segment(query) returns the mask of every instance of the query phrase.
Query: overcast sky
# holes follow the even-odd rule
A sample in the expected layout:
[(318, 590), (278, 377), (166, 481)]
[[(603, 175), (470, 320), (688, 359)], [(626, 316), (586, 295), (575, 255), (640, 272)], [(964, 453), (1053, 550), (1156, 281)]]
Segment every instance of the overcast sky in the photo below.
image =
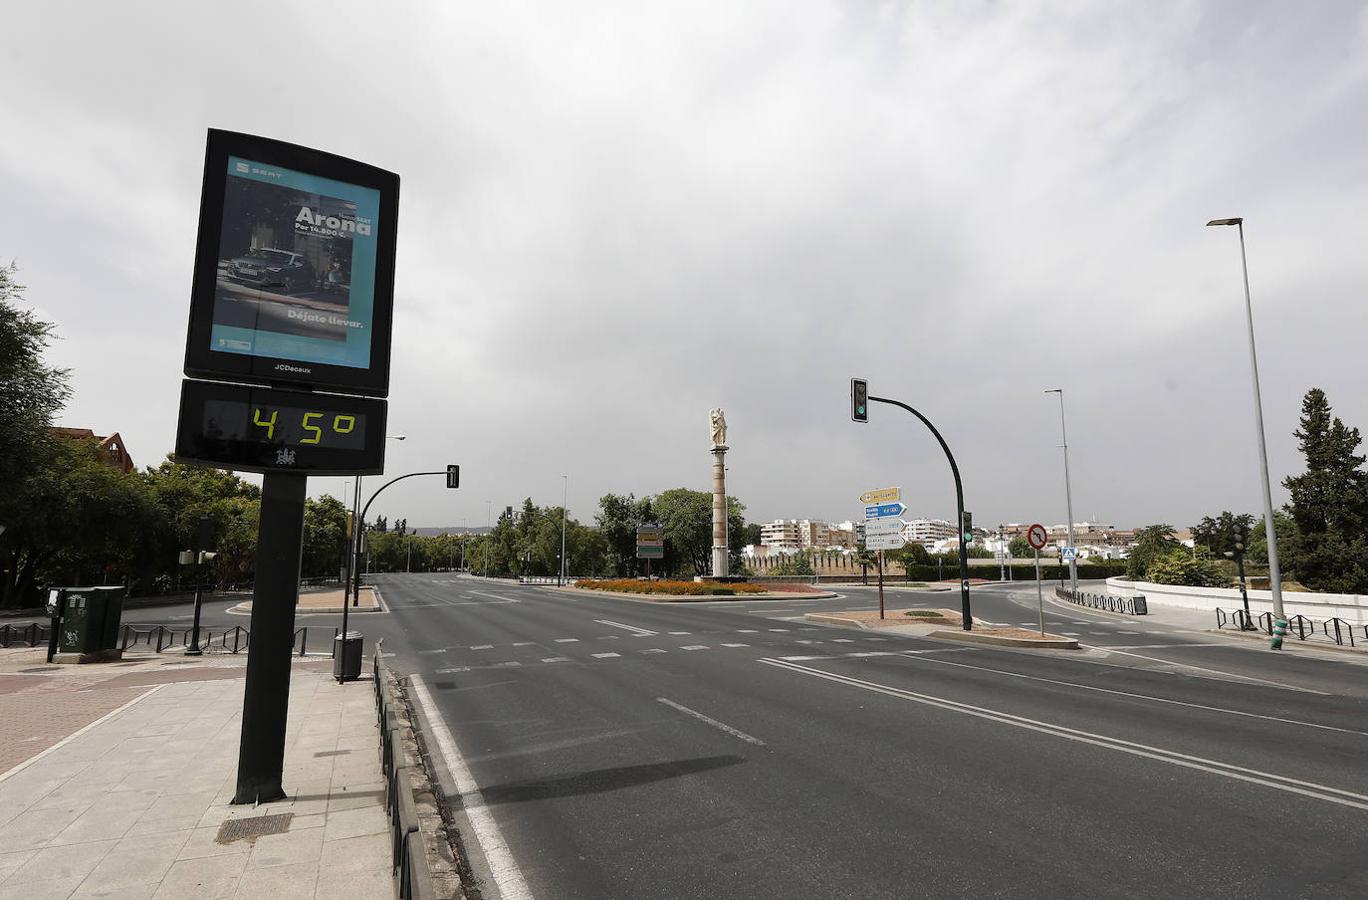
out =
[[(1260, 502), (1237, 233), (1203, 226), (1210, 217), (1245, 216), (1272, 470), (1277, 480), (1301, 466), (1292, 434), (1304, 390), (1319, 385), (1349, 424), (1368, 427), (1365, 286), (1368, 282), (1368, 16), (1363, 3), (822, 3), (789, 1), (733, 3), (68, 3), (6, 3), (0, 46), (0, 260), (17, 259), (30, 301), (60, 328), (53, 360), (72, 368), (75, 395), (61, 423), (121, 433), (138, 464), (155, 464), (173, 444), (206, 128), (261, 134), (361, 159), (402, 175), (391, 402), (390, 474), (460, 462), (462, 490), (407, 482), (374, 507), (416, 525), (484, 524), (487, 504), (558, 503), (567, 473), (571, 514), (589, 520), (602, 493), (710, 487), (708, 408), (724, 406), (729, 424), (729, 487), (756, 518), (852, 518), (861, 489), (899, 484), (913, 513), (953, 517), (955, 494), (935, 440), (905, 412), (875, 405), (868, 426), (849, 422), (849, 377), (917, 407), (937, 423), (957, 456), (976, 523), (1065, 520), (1057, 400), (1043, 389), (1065, 387), (1076, 517), (1130, 526), (1165, 520), (1181, 527), (1220, 509), (1257, 510)], [(341, 492), (343, 479), (316, 478), (312, 492)]]

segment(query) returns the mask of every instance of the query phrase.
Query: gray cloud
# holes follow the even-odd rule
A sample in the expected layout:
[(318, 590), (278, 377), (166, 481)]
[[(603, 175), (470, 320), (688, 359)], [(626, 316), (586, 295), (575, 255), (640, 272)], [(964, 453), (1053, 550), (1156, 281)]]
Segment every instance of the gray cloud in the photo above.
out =
[(954, 501), (939, 448), (907, 416), (878, 408), (868, 428), (847, 421), (848, 377), (857, 373), (936, 419), (957, 453), (977, 520), (1063, 519), (1056, 408), (1044, 387), (1067, 388), (1077, 514), (1123, 524), (1189, 521), (1222, 508), (1256, 509), (1258, 496), (1235, 234), (1201, 227), (1212, 216), (1246, 216), (1273, 470), (1287, 474), (1299, 465), (1291, 433), (1304, 389), (1321, 385), (1348, 422), (1368, 426), (1362, 367), (1365, 185), (1361, 125), (1368, 113), (1368, 22), (1360, 4), (1040, 4), (423, 5), (136, 4), (22, 3), (8, 10), (0, 47), (0, 116), (11, 139), (0, 142), (0, 256), (18, 258), (33, 301), (61, 325), (60, 361), (75, 368), (77, 392), (65, 422), (121, 431), (140, 462), (154, 462), (172, 442), (205, 127), (261, 133), (369, 160), (403, 175), (391, 423), (411, 439), (391, 448), (390, 471), (460, 461), (466, 487), (455, 496), (428, 486), (399, 488), (380, 511), (430, 525), (483, 521), (484, 503), (559, 502), (561, 473), (571, 474), (571, 511), (586, 518), (602, 492), (708, 486), (707, 408), (724, 405), (731, 427), (731, 486), (757, 516), (851, 517), (860, 489), (899, 482), (915, 511), (947, 516)]

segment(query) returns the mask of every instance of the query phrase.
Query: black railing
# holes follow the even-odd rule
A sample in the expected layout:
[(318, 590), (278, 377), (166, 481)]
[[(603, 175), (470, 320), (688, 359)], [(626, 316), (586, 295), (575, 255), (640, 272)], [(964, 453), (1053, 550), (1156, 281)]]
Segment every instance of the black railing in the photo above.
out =
[(1145, 597), (1141, 595), (1127, 597), (1070, 590), (1066, 588), (1055, 588), (1057, 598), (1080, 606), (1131, 615), (1147, 615), (1147, 605)]
[(17, 626), (8, 624), (0, 625), (0, 647), (9, 647), (18, 645), (33, 647), (46, 644), (49, 639), (49, 626), (38, 623), (32, 623), (27, 625)]
[[(192, 627), (156, 625), (141, 626), (135, 625), (123, 625), (120, 632), (120, 649), (124, 651), (145, 647), (153, 653), (161, 653), (167, 650), (189, 647), (191, 640)], [(207, 653), (236, 654), (247, 650), (250, 645), (250, 630), (242, 625), (222, 630), (200, 628), (200, 648)], [(295, 630), (293, 644), (301, 658), (307, 655), (309, 626)], [(338, 628), (326, 629), (334, 639), (338, 633)], [(335, 644), (330, 644), (326, 655), (332, 656), (335, 650)]]
[(426, 900), (437, 897), (428, 863), (411, 778), (414, 768), (404, 763), (401, 726), (395, 709), (401, 701), (393, 694), (378, 645), (373, 656), (373, 676), (381, 736), (380, 759), (386, 782), (386, 808), (391, 824), (392, 868), (397, 882), (399, 900)]
[[(1303, 641), (1314, 638), (1319, 634), (1338, 645), (1356, 646), (1352, 623), (1337, 617), (1333, 617), (1319, 622), (1302, 614), (1297, 614), (1287, 618), (1287, 634)], [(1245, 615), (1244, 611), (1239, 609), (1230, 612), (1216, 608), (1217, 629), (1225, 628), (1228, 624), (1238, 629)], [(1254, 618), (1254, 628), (1245, 630), (1259, 630), (1269, 635), (1273, 634), (1273, 617), (1271, 612), (1264, 612)], [(1368, 642), (1368, 624), (1361, 625), (1364, 640)]]

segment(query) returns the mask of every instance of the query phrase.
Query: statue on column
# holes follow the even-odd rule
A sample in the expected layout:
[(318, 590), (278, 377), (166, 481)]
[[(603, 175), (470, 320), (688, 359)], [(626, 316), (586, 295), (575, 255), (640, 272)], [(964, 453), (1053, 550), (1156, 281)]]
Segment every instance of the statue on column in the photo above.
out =
[(726, 445), (727, 427), (724, 411), (719, 407), (710, 410), (710, 429), (712, 446), (717, 447)]

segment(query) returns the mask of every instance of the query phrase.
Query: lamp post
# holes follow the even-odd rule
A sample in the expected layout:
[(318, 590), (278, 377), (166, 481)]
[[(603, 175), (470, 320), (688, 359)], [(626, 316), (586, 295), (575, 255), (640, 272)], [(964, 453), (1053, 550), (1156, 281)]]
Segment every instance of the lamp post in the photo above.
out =
[(558, 585), (563, 586), (566, 575), (566, 534), (568, 491), (568, 475), (563, 475), (562, 531)]
[(1059, 397), (1061, 417), (1061, 430), (1066, 492), (1066, 512), (1068, 519), (1067, 526), (1068, 544), (1073, 549), (1074, 557), (1069, 560), (1071, 590), (1076, 592), (1078, 588), (1077, 581), (1077, 566), (1076, 562), (1077, 548), (1075, 543), (1074, 526), (1074, 519), (1072, 511), (1071, 487), (1063, 395), (1063, 389), (1047, 389), (1045, 393), (1057, 393)]
[(1276, 534), (1266, 447), (1254, 330), (1242, 217), (1210, 220), (1206, 226), (1238, 226), (1246, 306), (1246, 313), (1254, 403), (1256, 432), (1261, 474), (1271, 593), (1274, 619), (1285, 620), (1281, 586), (1281, 576), (1277, 552)]
[[(360, 511), (360, 499), (362, 476), (356, 475), (354, 481), (352, 515), (352, 544), (348, 547), (347, 578), (347, 583), (344, 587), (344, 606), (346, 605), (350, 594), (354, 605), (359, 606), (359, 595), (352, 591), (353, 573), (351, 569), (355, 561), (359, 556), (359, 543), (361, 539), (361, 533), (364, 529), (363, 523), (357, 523), (357, 517)], [(406, 440), (407, 434), (386, 435), (386, 440), (393, 440), (402, 441)]]
[(490, 520), (492, 505), (492, 501), (487, 500), (487, 525), (485, 547), (484, 571), (483, 575), (487, 578), (489, 574), (489, 554), (492, 532), (491, 522)]

